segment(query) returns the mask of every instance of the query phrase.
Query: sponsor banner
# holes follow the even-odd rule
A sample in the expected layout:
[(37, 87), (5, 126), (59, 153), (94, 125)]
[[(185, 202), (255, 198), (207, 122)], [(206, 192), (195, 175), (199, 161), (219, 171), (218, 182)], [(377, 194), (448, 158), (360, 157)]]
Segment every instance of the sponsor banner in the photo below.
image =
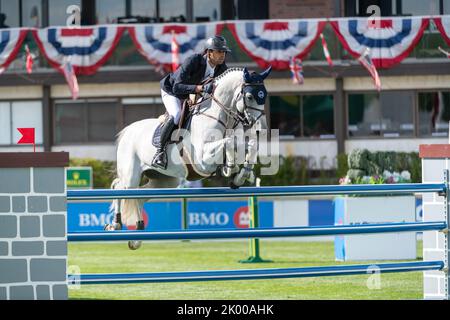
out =
[[(245, 228), (249, 228), (249, 213), (246, 201), (222, 201), (218, 202), (208, 201), (188, 201), (188, 228), (193, 230), (200, 229), (224, 229)], [(111, 222), (114, 214), (109, 212), (110, 202), (103, 202), (99, 203), (68, 203), (68, 232), (95, 231), (102, 230), (104, 225)], [(146, 230), (154, 231), (159, 230), (178, 230), (182, 229), (182, 219), (181, 202), (149, 202), (144, 205), (143, 216)], [(259, 201), (259, 219), (260, 227), (273, 227), (273, 201)], [(135, 229), (132, 225), (128, 229)]]
[[(277, 227), (306, 225), (311, 226), (343, 224), (343, 216), (334, 215), (336, 212), (343, 214), (345, 210), (339, 210), (335, 207), (337, 203), (333, 204), (333, 200), (300, 200), (296, 201), (288, 200), (282, 205), (283, 201), (277, 200), (274, 206), (274, 201), (259, 201), (260, 221), (260, 227)], [(248, 228), (249, 214), (246, 201), (188, 201), (188, 229), (211, 229)], [(104, 225), (112, 221), (113, 214), (109, 212), (110, 202), (93, 203), (68, 203), (68, 232), (83, 231), (95, 231), (102, 230)], [(181, 202), (149, 202), (144, 205), (144, 220), (147, 230), (182, 230), (182, 223)], [(417, 198), (415, 202), (416, 208), (416, 221), (422, 221), (422, 199)], [(293, 209), (305, 207), (305, 211)], [(306, 206), (302, 206), (302, 202), (307, 202)]]

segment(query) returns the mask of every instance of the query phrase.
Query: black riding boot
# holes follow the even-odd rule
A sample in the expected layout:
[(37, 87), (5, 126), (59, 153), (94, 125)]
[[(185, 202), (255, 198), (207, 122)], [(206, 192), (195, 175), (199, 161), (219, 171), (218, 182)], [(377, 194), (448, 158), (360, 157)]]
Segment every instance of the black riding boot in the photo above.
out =
[(159, 146), (155, 155), (152, 162), (152, 166), (160, 168), (165, 170), (167, 166), (167, 156), (165, 150), (170, 140), (171, 135), (174, 127), (175, 127), (174, 119), (171, 115), (168, 118), (161, 129), (160, 142)]

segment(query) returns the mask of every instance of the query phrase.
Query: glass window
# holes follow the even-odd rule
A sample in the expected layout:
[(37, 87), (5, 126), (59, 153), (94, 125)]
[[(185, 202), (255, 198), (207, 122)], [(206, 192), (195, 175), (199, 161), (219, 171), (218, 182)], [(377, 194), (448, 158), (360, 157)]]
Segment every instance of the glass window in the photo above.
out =
[(96, 0), (96, 20), (97, 24), (106, 24), (117, 23), (117, 17), (124, 17), (126, 14), (126, 0)]
[(11, 107), (9, 102), (0, 102), (0, 145), (7, 145), (11, 144)]
[(440, 13), (439, 0), (429, 0), (425, 1), (421, 0), (402, 0), (401, 5), (403, 15), (421, 16), (422, 15), (439, 15)]
[(12, 136), (13, 139), (12, 144), (16, 144), (20, 139), (22, 135), (16, 128), (35, 128), (35, 144), (43, 144), (43, 120), (42, 101), (19, 101), (11, 103), (12, 107), (12, 129), (13, 127)]
[(149, 118), (156, 118), (165, 113), (165, 109), (159, 96), (154, 98), (128, 98), (122, 100), (124, 125), (125, 126), (137, 121)]
[(114, 141), (117, 130), (117, 101), (113, 100), (103, 101), (87, 100), (81, 100), (76, 102), (68, 101), (59, 101), (55, 102), (55, 143), (100, 142), (109, 141)]
[(86, 141), (86, 114), (85, 112), (86, 108), (84, 102), (55, 102), (55, 143), (80, 142)]
[(291, 136), (292, 138), (301, 136), (300, 105), (300, 97), (293, 95), (291, 96), (270, 96), (270, 115), (271, 129), (279, 129), (279, 136)]
[(67, 20), (69, 16), (66, 12), (68, 7), (71, 5), (77, 5), (81, 8), (81, 0), (48, 0), (49, 6), (49, 26), (67, 26)]
[(165, 0), (159, 2), (159, 10), (160, 18), (167, 22), (186, 22), (186, 2), (178, 0)]
[(402, 91), (403, 92), (390, 91), (385, 91), (379, 95), (374, 93), (362, 94), (349, 94), (348, 99), (348, 133), (350, 137), (365, 136), (380, 136), (389, 137), (410, 136), (414, 135), (413, 104), (414, 97), (412, 92)]
[(303, 102), (302, 106), (303, 122), (303, 135), (306, 137), (334, 138), (334, 104), (332, 95), (311, 95), (302, 97)]
[(152, 18), (156, 18), (157, 14), (156, 13), (156, 0), (131, 0), (131, 15), (134, 16), (138, 16)]
[(88, 111), (88, 141), (114, 141), (117, 130), (117, 101), (107, 101), (103, 102), (89, 102), (87, 107)]
[(426, 93), (419, 93), (418, 98), (419, 120), (419, 134), (422, 136), (448, 136), (450, 116), (450, 92), (428, 92)]
[(195, 22), (210, 21), (216, 21), (221, 19), (221, 5), (220, 0), (193, 0), (193, 13)]
[(377, 94), (350, 94), (348, 97), (348, 117), (349, 121), (348, 126), (349, 136), (365, 136), (380, 135), (381, 129), (381, 110), (379, 100)]
[(42, 26), (42, 9), (41, 0), (22, 0), (22, 26), (27, 27), (36, 27), (38, 28)]
[(443, 12), (442, 14), (446, 15), (450, 14), (450, 0), (443, 0)]
[(0, 29), (3, 28), (9, 28), (18, 27), (20, 26), (19, 17), (19, 1), (17, 0), (0, 0)]

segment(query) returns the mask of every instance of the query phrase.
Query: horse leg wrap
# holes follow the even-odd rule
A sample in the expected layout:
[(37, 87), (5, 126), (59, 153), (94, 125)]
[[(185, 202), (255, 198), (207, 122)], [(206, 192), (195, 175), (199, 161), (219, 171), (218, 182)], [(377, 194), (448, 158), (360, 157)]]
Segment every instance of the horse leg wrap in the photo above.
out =
[(116, 230), (120, 230), (122, 229), (122, 225), (121, 214), (120, 212), (116, 214), (114, 220), (113, 224)]
[(140, 220), (142, 221), (138, 221), (136, 224), (136, 229), (139, 230), (144, 230), (145, 228), (144, 221)]

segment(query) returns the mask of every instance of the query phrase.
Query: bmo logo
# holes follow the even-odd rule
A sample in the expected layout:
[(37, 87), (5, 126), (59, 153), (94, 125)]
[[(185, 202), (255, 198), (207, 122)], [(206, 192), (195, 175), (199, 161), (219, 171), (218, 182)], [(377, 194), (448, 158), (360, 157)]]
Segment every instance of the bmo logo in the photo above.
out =
[[(97, 227), (102, 229), (107, 224), (111, 224), (114, 217), (114, 213), (99, 213), (101, 214), (93, 213), (80, 213), (78, 216), (79, 220), (78, 227)], [(142, 210), (142, 214), (144, 221), (145, 228), (146, 226), (147, 228), (149, 219), (148, 220), (148, 215), (145, 210)], [(130, 230), (136, 230), (136, 225), (123, 226)]]
[(250, 214), (248, 208), (248, 206), (244, 206), (239, 208), (238, 208), (234, 214), (233, 220), (236, 227), (239, 228), (249, 228), (250, 222)]
[(223, 212), (213, 212), (209, 213), (199, 212), (190, 212), (189, 215), (189, 225), (192, 226), (224, 226), (228, 224), (229, 222), (229, 217), (227, 213)]
[(103, 213), (99, 214), (93, 213), (79, 213), (78, 218), (79, 216), (79, 227), (96, 227), (100, 226), (102, 227), (106, 224), (112, 223), (111, 222), (113, 218), (113, 213)]

